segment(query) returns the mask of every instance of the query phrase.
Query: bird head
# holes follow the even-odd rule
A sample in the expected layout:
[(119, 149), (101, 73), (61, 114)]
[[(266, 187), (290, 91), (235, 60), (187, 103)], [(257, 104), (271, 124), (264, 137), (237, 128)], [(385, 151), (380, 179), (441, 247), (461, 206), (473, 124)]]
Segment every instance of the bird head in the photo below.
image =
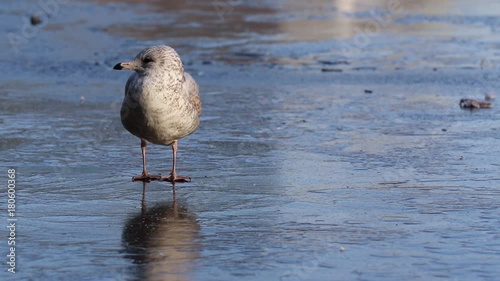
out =
[(134, 70), (140, 75), (144, 75), (157, 70), (182, 74), (184, 73), (184, 68), (181, 60), (177, 52), (171, 47), (164, 45), (160, 45), (147, 48), (143, 50), (131, 61), (118, 63), (112, 68), (116, 70)]

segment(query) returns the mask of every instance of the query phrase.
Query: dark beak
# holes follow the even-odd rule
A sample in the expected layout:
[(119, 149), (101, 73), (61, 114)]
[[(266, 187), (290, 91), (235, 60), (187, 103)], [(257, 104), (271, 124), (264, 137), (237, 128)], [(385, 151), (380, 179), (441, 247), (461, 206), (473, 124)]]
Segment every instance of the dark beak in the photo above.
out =
[(124, 70), (122, 69), (130, 70), (134, 70), (138, 68), (138, 66), (132, 61), (130, 62), (124, 62), (116, 64), (113, 68), (115, 70)]
[(115, 70), (122, 70), (123, 68), (121, 63), (116, 64), (113, 68)]

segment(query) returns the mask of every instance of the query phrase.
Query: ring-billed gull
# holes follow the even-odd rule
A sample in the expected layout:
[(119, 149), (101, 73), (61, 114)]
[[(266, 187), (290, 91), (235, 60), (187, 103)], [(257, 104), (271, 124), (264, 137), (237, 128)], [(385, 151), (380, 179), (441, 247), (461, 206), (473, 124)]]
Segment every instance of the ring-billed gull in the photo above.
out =
[[(125, 94), (120, 113), (123, 126), (131, 133), (141, 139), (141, 146), (143, 165), (143, 174), (133, 177), (132, 180), (148, 181), (153, 180), (161, 180), (173, 182), (183, 182), (190, 181), (190, 177), (176, 175), (176, 155), (178, 144), (178, 140), (193, 133), (200, 124), (201, 104), (198, 85), (191, 75), (184, 71), (183, 63), (175, 50), (171, 47), (162, 45), (150, 47), (143, 50), (131, 61), (119, 63), (112, 69), (119, 70), (125, 69), (136, 71), (128, 79), (125, 89)], [(146, 168), (146, 141), (159, 145), (172, 146), (173, 160), (171, 174), (167, 177), (149, 174)]]

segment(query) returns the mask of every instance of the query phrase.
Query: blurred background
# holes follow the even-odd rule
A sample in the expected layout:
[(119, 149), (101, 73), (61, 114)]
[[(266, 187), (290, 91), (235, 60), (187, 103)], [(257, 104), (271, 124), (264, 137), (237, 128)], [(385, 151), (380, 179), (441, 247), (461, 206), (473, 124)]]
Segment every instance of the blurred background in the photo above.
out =
[[(484, 99), (485, 95), (495, 96), (499, 84), (500, 2), (491, 0), (407, 0), (287, 0), (267, 1), (220, 0), (198, 1), (67, 0), (11, 1), (0, 3), (2, 21), (0, 47), (0, 149), (4, 180), (10, 168), (17, 170), (17, 274), (8, 273), (5, 262), (0, 276), (2, 280), (429, 280), (498, 280), (500, 257), (500, 204), (499, 199), (500, 115), (494, 100), (492, 109), (462, 111), (458, 104), (461, 98)], [(203, 104), (202, 123), (197, 132), (179, 143), (178, 172), (192, 176), (193, 183), (177, 185), (174, 197), (169, 183), (144, 184), (130, 181), (141, 169), (139, 140), (123, 129), (118, 115), (128, 73), (111, 70), (116, 63), (132, 59), (143, 47), (167, 43), (179, 52), (187, 69), (199, 83)], [(166, 175), (171, 163), (169, 147), (148, 146), (148, 170)], [(7, 203), (0, 203), (0, 211), (7, 216)], [(10, 235), (2, 226), (0, 237)], [(7, 255), (6, 240), (0, 251)]]
[[(59, 59), (91, 58), (103, 60), (124, 51), (123, 46), (139, 49), (148, 44), (166, 43), (177, 47), (184, 56), (195, 61), (214, 61), (234, 64), (241, 63), (263, 63), (280, 66), (310, 68), (319, 67), (317, 61), (346, 59), (352, 65), (346, 69), (358, 67), (392, 68), (457, 67), (475, 67), (483, 59), (491, 61), (497, 60), (496, 49), (498, 42), (498, 16), (499, 4), (494, 1), (483, 0), (476, 5), (463, 0), (448, 1), (413, 0), (409, 1), (392, 0), (368, 1), (347, 0), (327, 1), (315, 0), (305, 3), (301, 1), (264, 1), (250, 2), (241, 0), (181, 1), (58, 1), (45, 0), (35, 5), (29, 1), (13, 1), (4, 3), (5, 34), (12, 33), (22, 38), (18, 40), (3, 40), (3, 49), (14, 49), (25, 58), (36, 49), (38, 55), (57, 55)], [(31, 15), (40, 18), (41, 24), (24, 28)], [(73, 45), (81, 46), (77, 56), (72, 48)], [(57, 43), (58, 47), (49, 47)]]

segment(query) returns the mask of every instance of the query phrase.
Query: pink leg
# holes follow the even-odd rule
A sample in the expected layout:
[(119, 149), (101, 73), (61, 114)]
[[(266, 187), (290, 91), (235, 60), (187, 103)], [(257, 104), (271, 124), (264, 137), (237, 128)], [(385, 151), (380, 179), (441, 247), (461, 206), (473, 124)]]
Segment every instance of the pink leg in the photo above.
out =
[(176, 157), (178, 142), (177, 140), (172, 143), (173, 161), (172, 166), (172, 170), (169, 176), (167, 177), (163, 177), (162, 176), (161, 181), (178, 182), (190, 182), (191, 178), (188, 176), (181, 176), (177, 175), (176, 170)]
[(142, 175), (132, 177), (132, 181), (146, 181), (148, 182), (152, 180), (160, 180), (161, 178), (161, 176), (157, 175), (152, 175), (147, 172), (146, 163), (146, 142), (143, 138), (141, 140), (142, 161), (143, 163), (143, 171)]

